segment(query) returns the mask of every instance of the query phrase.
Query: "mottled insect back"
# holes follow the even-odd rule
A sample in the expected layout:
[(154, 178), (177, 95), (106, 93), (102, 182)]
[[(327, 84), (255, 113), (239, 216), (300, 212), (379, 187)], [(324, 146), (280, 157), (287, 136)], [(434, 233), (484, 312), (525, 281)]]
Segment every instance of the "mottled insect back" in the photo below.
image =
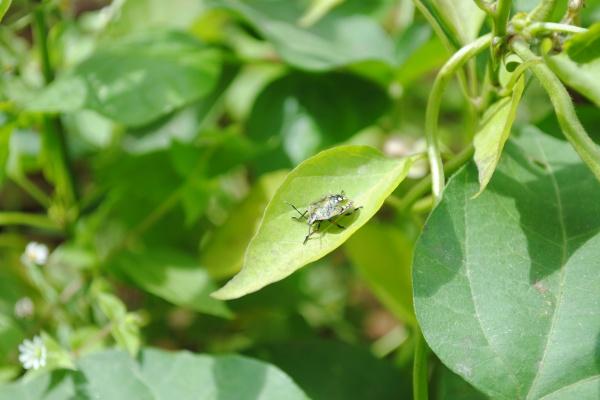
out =
[[(311, 235), (318, 231), (322, 221), (327, 221), (342, 229), (346, 229), (334, 220), (335, 217), (350, 215), (363, 206), (354, 207), (354, 203), (345, 195), (344, 191), (338, 194), (329, 194), (316, 201), (311, 203), (303, 213), (292, 204), (287, 203), (292, 207), (300, 214), (300, 217), (291, 217), (298, 221), (306, 220), (309, 227), (308, 232), (302, 244), (306, 244)], [(316, 228), (312, 227), (316, 224)]]

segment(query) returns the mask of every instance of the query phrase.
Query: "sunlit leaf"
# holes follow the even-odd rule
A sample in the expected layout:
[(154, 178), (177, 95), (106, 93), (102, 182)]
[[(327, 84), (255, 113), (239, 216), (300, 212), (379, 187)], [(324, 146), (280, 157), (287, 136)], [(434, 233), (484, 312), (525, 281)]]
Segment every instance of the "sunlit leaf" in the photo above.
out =
[(180, 32), (158, 32), (151, 35), (137, 36), (117, 42), (98, 50), (76, 67), (74, 71), (60, 78), (25, 104), (26, 108), (33, 111), (54, 112), (74, 111), (83, 108), (90, 109), (125, 125), (136, 126), (146, 124), (195, 100), (208, 93), (218, 81), (221, 63), (219, 52), (214, 49), (208, 48), (191, 36)]
[(530, 127), (518, 138), (508, 142), (502, 159), (487, 189), (476, 200), (471, 197), (478, 190), (477, 171), (472, 164), (450, 179), (442, 201), (429, 218), (415, 251), (413, 275), (415, 310), (426, 340), (435, 353), (449, 368), (489, 396), (504, 399), (563, 398), (597, 398), (600, 369), (598, 362), (598, 338), (600, 334), (600, 305), (597, 294), (600, 283), (600, 185), (568, 143), (545, 135)]
[(512, 125), (516, 116), (516, 112), (524, 89), (524, 78), (520, 77), (516, 83), (511, 96), (501, 99), (490, 107), (484, 116), (479, 130), (476, 134), (473, 142), (475, 150), (474, 159), (479, 172), (480, 191), (476, 194), (478, 195), (484, 190), (491, 178), (501, 157), (503, 148), (506, 141), (510, 135)]
[(477, 37), (483, 23), (486, 14), (471, 0), (423, 0), (422, 3), (436, 20), (450, 41), (458, 48), (472, 41)]
[[(385, 199), (407, 175), (413, 159), (388, 159), (375, 149), (363, 146), (340, 146), (322, 152), (302, 163), (289, 174), (268, 205), (257, 233), (251, 241), (246, 252), (242, 270), (222, 288), (212, 295), (221, 299), (233, 299), (255, 291), (273, 282), (283, 279), (301, 267), (322, 257), (337, 248), (376, 213)], [(286, 202), (291, 203), (303, 210), (311, 203), (330, 193), (338, 193), (345, 190), (346, 195), (353, 200), (355, 205), (364, 207), (352, 215), (341, 219), (346, 228), (342, 229), (330, 224), (324, 223), (320, 233), (303, 244), (308, 228), (306, 223), (295, 221), (291, 217), (298, 215)]]

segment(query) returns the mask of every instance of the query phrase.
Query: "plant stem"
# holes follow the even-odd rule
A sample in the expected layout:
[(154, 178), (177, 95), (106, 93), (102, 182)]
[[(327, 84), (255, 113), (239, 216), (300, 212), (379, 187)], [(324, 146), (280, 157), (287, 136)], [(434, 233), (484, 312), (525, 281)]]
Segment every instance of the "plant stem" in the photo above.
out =
[(428, 367), (427, 359), (429, 350), (421, 331), (418, 327), (415, 333), (415, 349), (413, 363), (413, 400), (428, 400)]
[(500, 97), (504, 97), (510, 95), (512, 92), (516, 83), (523, 73), (533, 65), (544, 62), (541, 58), (536, 58), (532, 59), (526, 61), (522, 63), (515, 69), (511, 75), (509, 80), (506, 84), (502, 91), (498, 92)]
[(494, 11), (490, 3), (489, 3), (485, 0), (474, 0), (475, 4), (483, 11), (487, 14), (491, 15), (495, 12)]
[[(397, 206), (397, 208), (404, 212), (408, 212), (417, 201), (431, 190), (431, 186), (432, 178), (430, 174), (422, 179), (410, 189)], [(467, 162), (472, 156), (474, 152), (474, 148), (472, 143), (457, 155), (448, 161), (444, 166), (444, 174), (451, 174)]]
[(489, 46), (491, 42), (492, 36), (488, 34), (477, 39), (473, 42), (463, 47), (452, 56), (441, 69), (434, 82), (427, 106), (426, 115), (425, 129), (427, 144), (427, 152), (430, 165), (432, 189), (435, 205), (440, 201), (445, 183), (443, 166), (438, 144), (437, 132), (438, 126), (438, 119), (441, 101), (444, 90), (450, 78), (458, 70), (470, 59)]
[(535, 36), (540, 33), (556, 32), (567, 33), (582, 33), (587, 32), (588, 29), (572, 25), (558, 23), (548, 22), (534, 22), (527, 26), (526, 31), (530, 34)]
[[(587, 165), (600, 181), (600, 147), (593, 142), (581, 124), (576, 114), (571, 100), (569, 94), (557, 76), (550, 70), (546, 64), (536, 64), (531, 66), (532, 71), (546, 91), (553, 105), (561, 128), (564, 134), (581, 158)], [(512, 47), (516, 54), (520, 56), (525, 62), (536, 59), (536, 55), (531, 51), (526, 43), (520, 40), (517, 40), (512, 43)]]
[(502, 37), (506, 35), (508, 22), (512, 6), (512, 0), (498, 0), (497, 3), (493, 18), (493, 33), (495, 37)]
[[(65, 215), (70, 215), (70, 212), (76, 204), (76, 197), (75, 182), (70, 165), (67, 140), (58, 119), (47, 116), (42, 116), (42, 122), (44, 134), (43, 139), (44, 149), (48, 157), (46, 161), (50, 170), (50, 175), (56, 186), (56, 191), (59, 198), (65, 208)], [(44, 80), (47, 85), (54, 80), (54, 72), (52, 68), (49, 55), (47, 35), (47, 29), (45, 17), (45, 12), (43, 5), (36, 8), (33, 13), (33, 29), (35, 41), (38, 49)]]
[(24, 212), (0, 212), (0, 225), (22, 225), (49, 230), (56, 231), (60, 231), (60, 227), (53, 221), (45, 215), (22, 213)]
[(12, 177), (12, 180), (17, 184), (35, 200), (41, 205), (45, 208), (47, 208), (50, 206), (51, 200), (49, 196), (39, 188), (32, 182), (24, 176)]

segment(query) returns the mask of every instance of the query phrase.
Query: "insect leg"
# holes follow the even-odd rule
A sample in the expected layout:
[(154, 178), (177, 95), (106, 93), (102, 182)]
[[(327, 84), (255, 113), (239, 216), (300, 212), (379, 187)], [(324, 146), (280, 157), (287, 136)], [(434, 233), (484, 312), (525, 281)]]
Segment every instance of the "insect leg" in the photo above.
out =
[[(328, 221), (333, 224), (337, 226), (338, 228), (345, 229), (345, 227), (341, 225), (332, 219), (329, 219)], [(348, 215), (347, 213), (346, 215)]]
[(353, 209), (349, 212), (345, 214), (343, 214), (347, 216), (351, 215), (358, 210), (364, 207), (362, 206), (358, 206), (360, 207), (357, 207)]
[(305, 218), (305, 216), (308, 211), (309, 210), (305, 210), (303, 213), (298, 210), (294, 205), (288, 202), (285, 203), (289, 205), (294, 209), (294, 210), (298, 212), (299, 215), (300, 213), (300, 217), (292, 217), (292, 219), (299, 221), (304, 218)]
[(310, 237), (311, 236), (320, 229), (320, 227), (321, 221), (318, 221), (317, 224), (316, 229), (312, 229), (312, 231), (311, 232), (312, 225), (309, 225), (308, 233), (305, 238), (303, 242), (303, 244), (307, 244), (306, 243)]

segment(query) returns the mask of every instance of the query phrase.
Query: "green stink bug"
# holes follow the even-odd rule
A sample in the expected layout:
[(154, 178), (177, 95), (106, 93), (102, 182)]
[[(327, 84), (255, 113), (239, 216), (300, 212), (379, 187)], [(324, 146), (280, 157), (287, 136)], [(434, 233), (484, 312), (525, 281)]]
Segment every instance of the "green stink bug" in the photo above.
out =
[[(338, 194), (329, 194), (310, 204), (303, 213), (291, 203), (287, 203), (297, 211), (300, 216), (291, 218), (302, 222), (305, 218), (308, 225), (308, 232), (302, 244), (306, 244), (311, 235), (318, 231), (322, 221), (327, 221), (342, 229), (346, 228), (334, 220), (334, 217), (350, 215), (361, 208), (363, 206), (355, 207), (352, 201), (345, 195), (344, 191)], [(312, 227), (316, 224), (316, 228)]]

